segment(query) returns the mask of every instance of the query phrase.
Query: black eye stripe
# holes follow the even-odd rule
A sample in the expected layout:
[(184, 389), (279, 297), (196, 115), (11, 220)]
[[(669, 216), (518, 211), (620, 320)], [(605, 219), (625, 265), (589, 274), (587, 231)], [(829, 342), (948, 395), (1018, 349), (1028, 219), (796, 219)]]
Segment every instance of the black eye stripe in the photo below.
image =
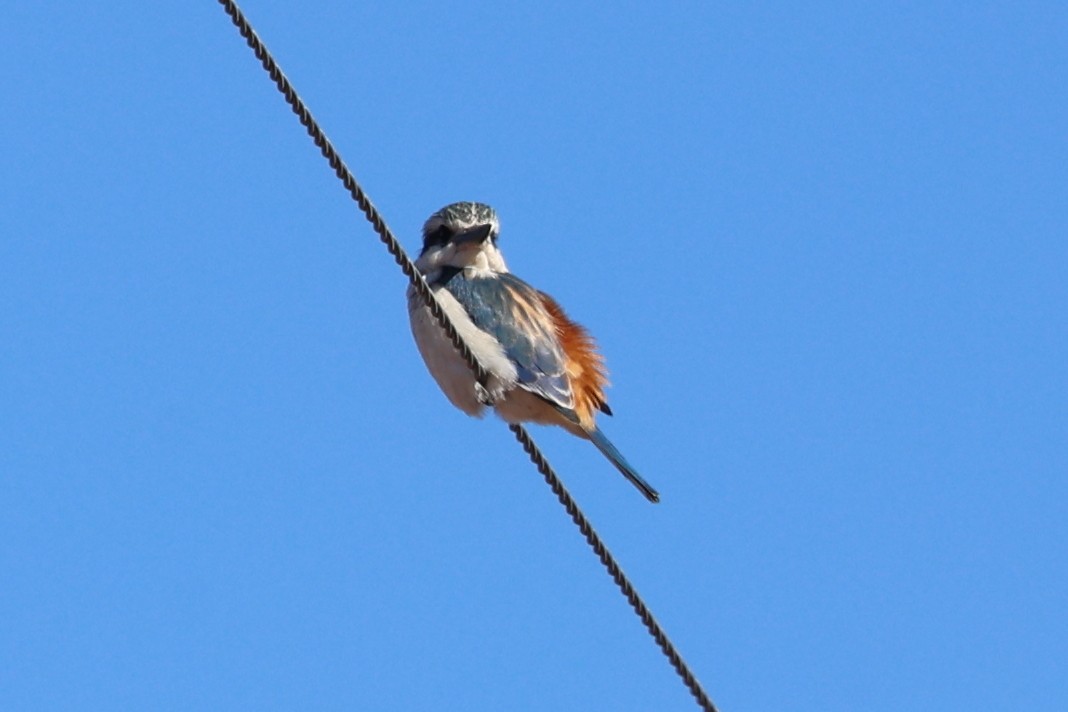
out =
[(451, 231), (446, 226), (442, 225), (429, 236), (427, 242), (431, 244), (442, 245), (448, 242), (451, 235)]
[[(423, 244), (424, 249), (431, 247), (440, 247), (449, 243), (455, 235), (455, 231), (446, 224), (440, 224), (437, 228), (430, 232), (425, 234)], [(498, 241), (498, 235), (494, 230), (489, 236), (491, 244), (496, 246)]]

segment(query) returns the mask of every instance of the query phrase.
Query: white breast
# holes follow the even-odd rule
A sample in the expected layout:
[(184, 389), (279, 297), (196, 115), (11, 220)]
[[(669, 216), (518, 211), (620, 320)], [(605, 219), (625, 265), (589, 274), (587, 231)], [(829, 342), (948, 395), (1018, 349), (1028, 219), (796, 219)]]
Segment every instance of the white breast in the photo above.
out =
[[(452, 404), (469, 415), (479, 417), (483, 416), (484, 406), (477, 396), (475, 380), (473, 373), (413, 288), (409, 287), (407, 294), (411, 329), (418, 348), (432, 376)], [(517, 383), (517, 374), (515, 366), (506, 355), (499, 342), (491, 335), (475, 326), (462, 306), (445, 288), (431, 287), (447, 315), (478, 361), (492, 375), (487, 387), (491, 399), (498, 400)]]

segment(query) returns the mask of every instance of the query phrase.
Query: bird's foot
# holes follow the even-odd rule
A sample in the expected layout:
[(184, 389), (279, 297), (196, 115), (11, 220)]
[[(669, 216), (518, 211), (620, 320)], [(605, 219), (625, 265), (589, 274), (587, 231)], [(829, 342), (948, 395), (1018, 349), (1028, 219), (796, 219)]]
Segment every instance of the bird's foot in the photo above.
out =
[(490, 392), (483, 384), (476, 382), (475, 385), (475, 392), (478, 402), (486, 406), (494, 406), (499, 397), (495, 394)]

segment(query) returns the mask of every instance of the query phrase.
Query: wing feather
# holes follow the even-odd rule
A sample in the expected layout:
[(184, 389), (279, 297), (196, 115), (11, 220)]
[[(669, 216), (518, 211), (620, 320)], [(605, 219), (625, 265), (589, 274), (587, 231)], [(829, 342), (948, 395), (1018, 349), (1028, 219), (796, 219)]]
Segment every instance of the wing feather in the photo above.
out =
[(567, 355), (562, 344), (553, 310), (559, 311), (559, 307), (549, 300), (553, 308), (547, 307), (546, 296), (510, 273), (487, 276), (468, 276), (461, 270), (447, 280), (445, 286), (465, 309), (475, 326), (496, 338), (517, 368), (518, 384), (561, 408), (571, 410), (575, 409), (575, 398), (571, 386)]

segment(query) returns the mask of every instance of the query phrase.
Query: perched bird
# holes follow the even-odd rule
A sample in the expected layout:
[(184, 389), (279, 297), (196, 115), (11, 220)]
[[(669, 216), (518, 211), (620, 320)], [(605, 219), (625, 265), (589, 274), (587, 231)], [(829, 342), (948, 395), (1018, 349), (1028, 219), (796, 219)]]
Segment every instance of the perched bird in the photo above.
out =
[(592, 338), (583, 327), (569, 319), (554, 299), (510, 273), (498, 248), (499, 222), (495, 211), (486, 204), (459, 201), (434, 213), (424, 224), (422, 250), (416, 264), (462, 338), (490, 377), (484, 385), (479, 382), (412, 286), (407, 293), (412, 334), (429, 371), (451, 403), (470, 416), (482, 417), (486, 406), (492, 406), (501, 418), (510, 423), (529, 422), (561, 426), (572, 434), (591, 441), (651, 502), (658, 502), (659, 495), (620, 454), (595, 423), (595, 411), (611, 414), (603, 391), (607, 383), (606, 370)]

